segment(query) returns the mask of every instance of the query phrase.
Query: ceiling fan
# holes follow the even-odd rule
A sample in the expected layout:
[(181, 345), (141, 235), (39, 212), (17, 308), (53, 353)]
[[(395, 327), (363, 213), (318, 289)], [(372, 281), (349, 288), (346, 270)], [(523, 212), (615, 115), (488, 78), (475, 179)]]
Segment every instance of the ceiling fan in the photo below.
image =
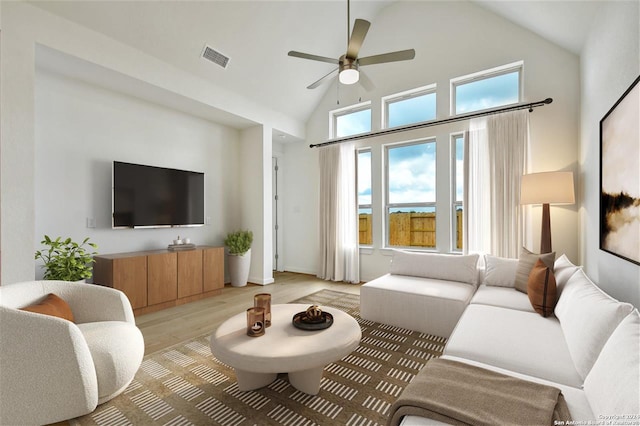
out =
[(353, 30), (349, 38), (350, 28), (350, 1), (347, 0), (347, 49), (346, 53), (337, 59), (294, 51), (289, 51), (288, 56), (331, 63), (339, 66), (307, 87), (309, 89), (314, 89), (330, 79), (338, 72), (339, 80), (341, 84), (353, 84), (360, 81), (366, 90), (370, 90), (374, 87), (371, 81), (358, 69), (362, 66), (400, 61), (410, 60), (415, 57), (415, 50), (411, 49), (392, 52), (360, 58), (358, 56), (360, 50), (370, 26), (370, 22), (362, 19), (355, 19)]

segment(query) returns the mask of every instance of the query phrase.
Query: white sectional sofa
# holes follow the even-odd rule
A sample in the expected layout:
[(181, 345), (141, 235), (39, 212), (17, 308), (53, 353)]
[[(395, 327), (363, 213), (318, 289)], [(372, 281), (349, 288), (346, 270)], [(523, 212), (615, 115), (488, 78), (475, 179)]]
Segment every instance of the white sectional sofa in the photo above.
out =
[(460, 317), (475, 293), (478, 280), (478, 255), (455, 256), (432, 254), (428, 255), (403, 251), (394, 251), (389, 273), (362, 286), (361, 291), (361, 318), (444, 337), (449, 337)]
[[(478, 284), (455, 281), (472, 260), (467, 256), (435, 255), (395, 252), (390, 273), (361, 287), (361, 314), (364, 318), (447, 337), (448, 341), (442, 358), (458, 361), (522, 379), (556, 387), (561, 390), (574, 421), (604, 424), (640, 424), (640, 314), (632, 305), (615, 300), (600, 290), (583, 272), (563, 255), (554, 262), (554, 272), (558, 293), (554, 314), (545, 318), (534, 310), (528, 296), (513, 287), (519, 259), (503, 259), (486, 256), (486, 271), (477, 269)], [(405, 416), (402, 425), (443, 424), (433, 420), (415, 416)], [(445, 309), (449, 315), (431, 324), (430, 320)], [(461, 286), (466, 286), (471, 295), (462, 297)], [(408, 269), (406, 263), (429, 265), (425, 269), (415, 265)], [(461, 303), (465, 305), (459, 317), (455, 319)], [(399, 275), (404, 272), (415, 273), (419, 276)], [(436, 266), (438, 272), (427, 272)]]

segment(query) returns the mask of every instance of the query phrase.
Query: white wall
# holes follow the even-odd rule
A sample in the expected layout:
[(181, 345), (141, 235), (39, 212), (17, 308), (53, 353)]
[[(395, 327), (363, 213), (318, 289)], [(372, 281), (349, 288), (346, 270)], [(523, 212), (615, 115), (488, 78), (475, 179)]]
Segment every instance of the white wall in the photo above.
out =
[[(122, 75), (131, 80), (139, 81), (178, 98), (186, 98), (206, 108), (219, 109), (236, 115), (247, 121), (264, 124), (297, 137), (304, 137), (304, 124), (231, 93), (226, 89), (199, 78), (97, 32), (48, 13), (25, 2), (2, 2), (2, 46), (0, 66), (0, 83), (2, 87), (0, 127), (0, 194), (2, 201), (0, 208), (1, 251), (2, 257), (1, 284), (7, 284), (34, 278), (34, 241), (39, 240), (40, 229), (36, 234), (35, 137), (35, 84), (36, 44), (42, 45)], [(78, 218), (89, 213), (79, 213)], [(242, 193), (233, 196), (242, 197)]]
[(581, 211), (581, 261), (586, 271), (606, 292), (619, 299), (633, 303), (636, 307), (640, 307), (640, 266), (631, 263), (599, 249), (600, 142), (599, 137), (599, 123), (602, 118), (636, 78), (640, 75), (640, 55), (639, 4), (636, 0), (635, 1), (604, 2), (591, 26), (590, 34), (581, 54), (581, 108), (580, 172), (581, 176), (580, 198), (584, 199)]
[[(71, 237), (78, 241), (88, 237), (99, 246), (100, 254), (165, 248), (178, 235), (189, 238), (198, 245), (222, 245), (225, 233), (238, 225), (238, 169), (234, 167), (239, 155), (239, 136), (238, 131), (144, 101), (38, 69), (35, 82), (35, 244), (37, 248), (43, 235)], [(205, 216), (211, 218), (211, 224), (202, 227), (166, 229), (111, 229), (111, 204), (112, 164), (113, 160), (196, 171), (205, 173)], [(95, 218), (96, 228), (87, 228), (86, 218)], [(40, 277), (43, 273), (39, 267), (35, 276)]]
[[(287, 267), (292, 270), (316, 273), (318, 253), (317, 245), (318, 175), (317, 149), (308, 149), (308, 143), (318, 143), (328, 139), (328, 111), (338, 108), (335, 97), (339, 94), (340, 107), (357, 103), (359, 99), (372, 101), (373, 129), (380, 129), (380, 97), (433, 83), (437, 83), (437, 118), (446, 118), (449, 114), (449, 82), (452, 78), (522, 60), (524, 64), (524, 101), (537, 101), (551, 96), (554, 100), (552, 104), (535, 110), (531, 115), (531, 145), (530, 172), (565, 169), (577, 172), (579, 132), (579, 61), (576, 56), (526, 30), (471, 3), (465, 2), (396, 2), (384, 9), (373, 22), (361, 52), (362, 56), (409, 48), (416, 48), (416, 58), (409, 62), (371, 66), (363, 69), (377, 87), (371, 92), (365, 92), (360, 86), (330, 88), (307, 124), (307, 143), (286, 147), (289, 178), (285, 180), (287, 200), (292, 200), (285, 211)], [(389, 258), (382, 250), (382, 144), (403, 140), (398, 134), (359, 142), (360, 146), (372, 146), (374, 223), (374, 248), (370, 254), (361, 254), (361, 279), (369, 280), (387, 272)], [(578, 205), (566, 207), (552, 207), (551, 215), (554, 249), (578, 262)], [(435, 136), (438, 140), (438, 192), (447, 195), (449, 190), (449, 132), (463, 130), (464, 122), (455, 125), (434, 127), (405, 135), (406, 139)], [(527, 243), (528, 249), (539, 250), (541, 208), (535, 207), (529, 225), (534, 240)], [(448, 218), (439, 217), (437, 227), (439, 249), (449, 228)]]
[(260, 125), (241, 131), (240, 161), (235, 164), (241, 184), (242, 198), (238, 213), (241, 219), (240, 226), (253, 232), (252, 257), (249, 275), (249, 282), (265, 285), (273, 282), (272, 263), (273, 258), (272, 233), (272, 206), (271, 202), (272, 184), (271, 166), (272, 160), (272, 128)]

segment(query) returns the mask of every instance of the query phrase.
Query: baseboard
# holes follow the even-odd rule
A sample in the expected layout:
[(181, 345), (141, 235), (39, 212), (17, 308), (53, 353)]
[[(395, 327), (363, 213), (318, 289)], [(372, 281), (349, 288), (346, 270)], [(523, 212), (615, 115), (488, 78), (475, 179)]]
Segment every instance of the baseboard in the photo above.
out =
[(317, 275), (317, 271), (303, 268), (298, 268), (289, 266), (285, 266), (284, 269), (285, 271), (290, 272), (298, 273), (316, 276)]
[(270, 284), (274, 282), (274, 280), (273, 278), (265, 279), (261, 279), (257, 278), (249, 277), (248, 282), (253, 284), (262, 285), (266, 285)]

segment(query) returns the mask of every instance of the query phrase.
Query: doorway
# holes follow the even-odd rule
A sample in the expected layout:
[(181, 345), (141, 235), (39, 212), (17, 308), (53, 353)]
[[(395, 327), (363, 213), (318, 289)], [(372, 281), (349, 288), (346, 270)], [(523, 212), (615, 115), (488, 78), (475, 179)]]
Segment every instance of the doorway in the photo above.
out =
[(282, 227), (283, 221), (282, 219), (283, 215), (282, 200), (280, 195), (282, 192), (282, 160), (277, 157), (272, 157), (272, 193), (273, 197), (272, 202), (272, 211), (273, 251), (273, 271), (284, 271), (283, 246), (283, 225)]

